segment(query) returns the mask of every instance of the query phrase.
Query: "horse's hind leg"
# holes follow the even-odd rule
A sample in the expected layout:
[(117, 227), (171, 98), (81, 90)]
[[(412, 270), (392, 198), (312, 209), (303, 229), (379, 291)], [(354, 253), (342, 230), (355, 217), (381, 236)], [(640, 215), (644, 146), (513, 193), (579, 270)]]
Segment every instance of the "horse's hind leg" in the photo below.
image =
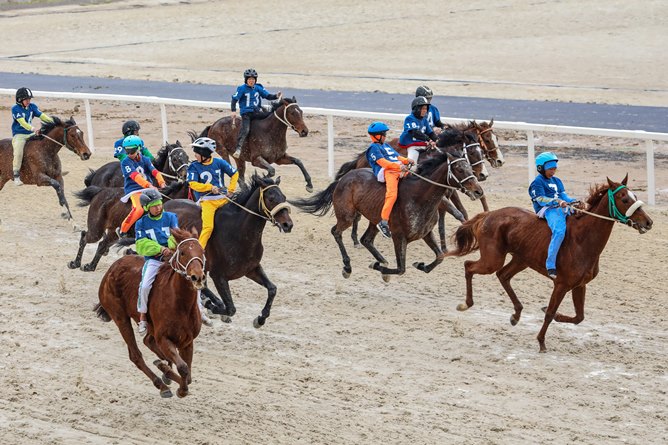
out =
[(81, 261), (86, 244), (86, 237), (87, 231), (81, 231), (81, 233), (78, 251), (75, 260), (68, 262), (68, 268), (73, 269), (78, 269), (81, 265)]
[(355, 248), (359, 248), (362, 246), (361, 245), (358, 239), (358, 228), (359, 222), (361, 219), (361, 214), (357, 213), (353, 221), (352, 228), (351, 237), (353, 241), (354, 244), (353, 244)]
[(496, 273), (498, 279), (511, 300), (515, 310), (514, 314), (511, 315), (510, 320), (511, 325), (515, 326), (519, 322), (523, 308), (523, 306), (517, 297), (517, 296), (510, 284), (510, 280), (518, 273), (527, 268), (528, 266), (516, 257), (513, 257), (512, 260)]
[[(457, 306), (457, 310), (463, 311), (473, 306), (472, 287), (472, 279), (475, 274), (487, 275), (493, 273), (503, 267), (505, 260), (505, 254), (494, 248), (485, 247), (481, 241), (480, 259), (476, 261), (465, 261), (464, 265), (465, 269), (466, 289), (466, 299), (465, 303), (461, 303)], [(487, 241), (488, 245), (494, 241)]]
[(277, 292), (276, 286), (269, 280), (260, 264), (255, 269), (245, 276), (266, 288), (268, 292), (268, 296), (264, 307), (262, 310), (261, 315), (254, 319), (253, 324), (254, 328), (259, 328), (265, 324), (267, 318), (269, 317), (274, 298)]
[(281, 158), (276, 160), (276, 165), (294, 164), (298, 166), (302, 173), (306, 182), (306, 188), (307, 192), (311, 193), (313, 191), (313, 187), (310, 175), (309, 174), (300, 160), (296, 158), (291, 156), (286, 155)]
[(378, 233), (378, 230), (376, 226), (370, 223), (363, 235), (361, 241), (363, 246), (367, 248), (367, 249), (378, 262), (384, 265), (387, 265), (387, 261), (377, 249), (374, 244), (374, 241)]
[[(557, 309), (558, 309), (564, 297), (568, 290), (568, 288), (560, 284), (557, 278), (550, 300), (548, 307), (545, 310), (545, 316), (543, 324), (537, 338), (540, 348), (540, 352), (546, 352), (545, 339), (545, 335), (549, 325), (555, 317)], [(582, 302), (584, 305), (584, 294), (582, 294)]]
[(572, 289), (572, 298), (576, 314), (572, 317), (561, 314), (557, 312), (554, 317), (554, 321), (564, 323), (569, 323), (578, 324), (584, 320), (584, 306), (585, 300), (586, 286), (584, 285)]
[(343, 265), (342, 276), (345, 278), (349, 278), (351, 274), (352, 270), (350, 261), (350, 257), (348, 255), (344, 244), (342, 238), (342, 232), (346, 228), (340, 228), (338, 221), (337, 224), (332, 227), (331, 232), (340, 250), (342, 257)]

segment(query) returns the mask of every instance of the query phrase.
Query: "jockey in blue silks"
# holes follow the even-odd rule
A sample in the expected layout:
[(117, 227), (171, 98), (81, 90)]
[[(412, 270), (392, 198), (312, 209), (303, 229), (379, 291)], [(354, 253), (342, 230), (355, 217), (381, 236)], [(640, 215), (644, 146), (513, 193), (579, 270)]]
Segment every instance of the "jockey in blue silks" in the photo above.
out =
[(557, 255), (566, 233), (566, 219), (572, 212), (568, 205), (578, 201), (566, 194), (562, 181), (555, 176), (558, 160), (557, 156), (549, 151), (537, 155), (535, 162), (536, 168), (539, 173), (529, 187), (529, 193), (535, 210), (539, 217), (545, 218), (552, 233), (551, 239), (548, 249), (546, 264), (547, 273), (550, 278), (556, 279), (557, 275), (556, 265)]
[(440, 110), (439, 112), (438, 108), (431, 103), (433, 96), (433, 92), (427, 85), (422, 85), (416, 88), (415, 97), (425, 97), (429, 103), (426, 118), (432, 128), (436, 128), (437, 127), (441, 129), (445, 128), (446, 124), (441, 121)]

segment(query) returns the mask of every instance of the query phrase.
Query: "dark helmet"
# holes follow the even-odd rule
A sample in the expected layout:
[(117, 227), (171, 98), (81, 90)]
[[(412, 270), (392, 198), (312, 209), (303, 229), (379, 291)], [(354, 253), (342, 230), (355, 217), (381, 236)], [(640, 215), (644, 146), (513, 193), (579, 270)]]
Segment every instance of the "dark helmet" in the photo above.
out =
[(433, 93), (431, 89), (427, 86), (426, 85), (422, 85), (422, 86), (417, 87), (415, 94), (416, 97), (421, 97), (419, 96), (426, 97), (430, 101), (433, 97)]
[(378, 121), (369, 125), (368, 129), (368, 133), (371, 137), (372, 140), (376, 142), (380, 142), (380, 136), (385, 136), (389, 128), (385, 123)]
[(141, 192), (140, 199), (140, 203), (144, 210), (148, 211), (151, 206), (162, 204), (162, 195), (156, 190), (151, 188), (149, 189), (145, 189)]
[(125, 151), (129, 154), (135, 153), (135, 152), (143, 147), (143, 142), (141, 138), (135, 135), (131, 135), (124, 138), (122, 145)]
[(247, 81), (249, 77), (250, 78), (255, 78), (257, 81), (258, 75), (258, 74), (256, 70), (251, 68), (247, 69), (246, 69), (243, 74), (244, 78), (244, 81)]
[(201, 155), (203, 158), (207, 159), (212, 156), (216, 149), (216, 143), (214, 140), (207, 137), (200, 137), (190, 144), (194, 152)]
[(16, 92), (16, 102), (20, 104), (23, 100), (28, 99), (32, 99), (33, 95), (31, 90), (25, 87), (20, 87)]
[(133, 120), (129, 120), (124, 123), (122, 127), (122, 132), (124, 136), (128, 136), (132, 134), (136, 131), (140, 131), (140, 127), (139, 123)]
[(414, 99), (413, 100), (411, 104), (412, 112), (416, 117), (419, 117), (419, 111), (422, 106), (429, 105), (429, 103), (427, 99), (423, 96), (419, 96)]
[(538, 155), (535, 160), (536, 168), (539, 173), (543, 174), (545, 171), (555, 167), (557, 167), (558, 157), (554, 153), (550, 152), (543, 152)]

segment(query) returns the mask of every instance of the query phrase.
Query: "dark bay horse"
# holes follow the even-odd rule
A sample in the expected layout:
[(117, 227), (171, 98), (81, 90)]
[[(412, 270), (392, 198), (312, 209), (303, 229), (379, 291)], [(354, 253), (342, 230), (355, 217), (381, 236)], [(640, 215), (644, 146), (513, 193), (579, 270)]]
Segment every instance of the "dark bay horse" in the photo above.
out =
[[(546, 352), (545, 335), (551, 321), (579, 324), (584, 318), (584, 306), (586, 285), (597, 276), (599, 269), (599, 258), (610, 236), (615, 221), (627, 223), (642, 234), (651, 229), (653, 222), (641, 207), (642, 203), (626, 186), (628, 175), (619, 183), (611, 181), (593, 188), (586, 201), (588, 214), (583, 213), (568, 218), (566, 235), (557, 258), (557, 276), (541, 329), (537, 337), (541, 352)], [(465, 310), (473, 306), (472, 279), (474, 275), (495, 273), (513, 303), (515, 311), (510, 318), (511, 325), (516, 325), (520, 318), (523, 307), (510, 284), (510, 280), (518, 273), (529, 267), (547, 277), (545, 264), (551, 233), (545, 221), (538, 218), (534, 212), (514, 207), (509, 207), (479, 214), (459, 227), (454, 236), (458, 249), (446, 256), (463, 256), (480, 249), (480, 259), (476, 261), (465, 261), (466, 302), (458, 305), (457, 310)], [(571, 290), (575, 313), (574, 317), (563, 315), (557, 312), (565, 294)], [(511, 261), (504, 265), (507, 254), (513, 255)]]
[[(126, 255), (114, 262), (104, 275), (99, 287), (99, 302), (94, 309), (100, 319), (107, 322), (114, 320), (128, 348), (130, 360), (150, 379), (163, 397), (172, 397), (172, 392), (165, 383), (174, 380), (179, 384), (177, 397), (186, 397), (192, 378), (193, 343), (201, 329), (201, 317), (198, 305), (198, 290), (203, 288), (205, 277), (204, 252), (198, 241), (196, 231), (171, 229), (178, 244), (170, 260), (160, 267), (150, 293), (147, 312), (148, 332), (144, 339), (144, 344), (160, 358), (153, 363), (165, 374), (161, 380), (146, 364), (136, 342), (131, 320), (139, 321), (137, 308), (138, 289), (145, 258), (135, 255)], [(172, 364), (176, 365), (177, 373), (172, 370)]]
[(493, 130), (494, 118), (489, 122), (481, 122), (479, 123), (474, 120), (464, 124), (450, 125), (451, 128), (457, 128), (466, 131), (471, 131), (475, 132), (477, 140), (480, 145), (487, 160), (493, 168), (499, 168), (504, 164), (505, 160), (498, 144), (498, 139)]
[(418, 174), (427, 180), (411, 175), (400, 181), (397, 200), (393, 208), (389, 222), (395, 251), (397, 267), (393, 269), (386, 266), (387, 262), (372, 243), (378, 232), (376, 225), (380, 220), (380, 213), (384, 202), (385, 185), (377, 180), (370, 169), (354, 169), (311, 198), (294, 201), (295, 205), (306, 212), (322, 216), (333, 206), (337, 221), (331, 230), (341, 252), (343, 260), (343, 276), (348, 279), (352, 270), (349, 257), (342, 240), (342, 232), (352, 225), (358, 213), (371, 222), (361, 239), (362, 244), (367, 248), (377, 261), (370, 266), (372, 269), (380, 271), (384, 280), (388, 280), (390, 274), (403, 274), (405, 270), (405, 261), (407, 244), (418, 239), (423, 239), (436, 255), (436, 259), (430, 264), (414, 263), (414, 267), (427, 273), (443, 261), (444, 255), (433, 235), (432, 230), (437, 220), (437, 210), (447, 189), (442, 186), (462, 188), (473, 199), (479, 198), (483, 193), (468, 163), (463, 157), (456, 158), (448, 152), (441, 153), (419, 165)]
[[(294, 164), (298, 166), (305, 178), (307, 191), (313, 191), (311, 178), (300, 160), (287, 154), (287, 144), (286, 137), (287, 129), (290, 128), (298, 133), (300, 137), (306, 137), (309, 131), (303, 119), (303, 113), (295, 98), (283, 98), (272, 104), (272, 112), (264, 119), (251, 121), (250, 132), (242, 149), (240, 157), (237, 163), (237, 168), (242, 180), (245, 173), (245, 162), (250, 162), (254, 166), (267, 170), (270, 177), (275, 176), (275, 170), (271, 164), (283, 165), (288, 164)], [(202, 131), (199, 137), (208, 137), (216, 141), (218, 153), (229, 163), (231, 154), (235, 151), (238, 132), (241, 126), (241, 118), (237, 118), (234, 122), (230, 116), (219, 119)]]
[[(185, 181), (187, 169), (190, 161), (187, 153), (178, 140), (173, 144), (168, 143), (159, 150), (153, 163), (156, 168), (162, 173), (165, 179), (168, 184), (175, 181)], [(85, 186), (110, 187), (123, 187), (124, 183), (124, 178), (122, 174), (119, 161), (115, 160), (110, 162), (95, 170), (91, 170), (84, 180)]]
[[(24, 150), (24, 156), (20, 174), (22, 182), (27, 185), (50, 186), (55, 189), (61, 206), (65, 207), (66, 211), (63, 216), (71, 220), (72, 216), (64, 192), (64, 182), (62, 174), (62, 166), (58, 153), (63, 146), (78, 155), (83, 160), (90, 159), (91, 153), (83, 138), (83, 133), (79, 128), (73, 118), (64, 121), (57, 117), (53, 117), (53, 123), (43, 123), (41, 130), (41, 134), (30, 137), (26, 143)], [(0, 139), (0, 191), (7, 182), (13, 178), (12, 164), (13, 160), (13, 151), (11, 139)]]
[[(80, 206), (89, 206), (87, 221), (87, 230), (81, 231), (79, 246), (75, 260), (68, 263), (70, 269), (80, 268), (84, 271), (94, 271), (101, 257), (107, 254), (111, 245), (118, 239), (115, 229), (120, 226), (122, 222), (131, 210), (131, 203), (119, 200), (124, 196), (123, 188), (118, 187), (108, 188), (103, 188), (95, 186), (90, 186), (74, 194), (81, 200)], [(174, 182), (160, 192), (167, 198), (171, 199), (188, 198), (188, 185), (184, 182)], [(96, 252), (91, 262), (82, 266), (81, 262), (85, 246), (99, 241)], [(127, 235), (134, 237), (134, 228)], [(118, 162), (115, 163), (118, 169)]]
[[(267, 222), (277, 226), (281, 232), (289, 233), (293, 226), (286, 198), (279, 187), (280, 177), (274, 181), (270, 178), (254, 175), (247, 187), (235, 194), (233, 199), (239, 206), (229, 203), (216, 211), (213, 233), (206, 247), (207, 268), (209, 275), (222, 299), (222, 303), (208, 291), (205, 295), (216, 300), (214, 304), (223, 308), (221, 318), (225, 321), (229, 321), (236, 311), (228, 282), (245, 276), (268, 290), (268, 297), (260, 315), (253, 322), (254, 327), (258, 328), (264, 325), (269, 316), (277, 289), (267, 276), (261, 264), (264, 250), (262, 236)], [(180, 227), (201, 229), (201, 208), (191, 201), (183, 200), (170, 200), (165, 203), (165, 210), (177, 213)]]

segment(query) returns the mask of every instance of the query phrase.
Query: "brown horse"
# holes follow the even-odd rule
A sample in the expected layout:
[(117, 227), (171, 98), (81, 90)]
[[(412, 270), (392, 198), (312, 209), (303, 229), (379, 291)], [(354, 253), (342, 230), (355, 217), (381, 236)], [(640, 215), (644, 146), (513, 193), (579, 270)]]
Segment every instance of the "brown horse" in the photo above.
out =
[[(193, 343), (201, 329), (201, 317), (197, 301), (199, 289), (203, 289), (205, 277), (204, 252), (198, 241), (196, 231), (171, 229), (178, 244), (170, 260), (160, 267), (150, 293), (147, 316), (148, 330), (143, 343), (160, 358), (153, 363), (165, 374), (161, 380), (146, 364), (136, 342), (131, 320), (139, 321), (137, 309), (138, 290), (145, 258), (135, 255), (126, 255), (114, 262), (103, 277), (99, 287), (99, 302), (94, 309), (100, 319), (107, 322), (113, 319), (128, 347), (130, 359), (138, 368), (148, 376), (163, 397), (172, 397), (172, 392), (166, 384), (172, 379), (179, 384), (178, 397), (186, 397), (192, 378)], [(176, 365), (177, 373), (172, 370), (172, 364)]]
[[(50, 186), (55, 189), (61, 206), (65, 207), (67, 213), (63, 213), (63, 217), (71, 220), (72, 216), (64, 192), (64, 182), (61, 167), (61, 163), (58, 153), (61, 147), (65, 147), (79, 156), (83, 160), (90, 159), (91, 153), (83, 138), (83, 133), (79, 128), (73, 118), (63, 122), (59, 117), (53, 117), (53, 123), (44, 123), (41, 129), (41, 134), (30, 137), (25, 145), (23, 162), (20, 172), (20, 177), (23, 183), (41, 186)], [(11, 139), (2, 139), (0, 143), (0, 191), (13, 176), (12, 164), (13, 158), (13, 151)]]
[[(168, 143), (159, 150), (153, 163), (156, 169), (160, 171), (168, 184), (175, 181), (186, 181), (186, 174), (190, 161), (187, 153), (178, 140), (173, 144)], [(124, 178), (118, 161), (112, 161), (95, 170), (91, 170), (84, 180), (85, 186), (110, 187), (123, 187), (124, 183)]]
[[(235, 204), (229, 203), (216, 211), (213, 232), (206, 249), (208, 272), (222, 298), (222, 302), (207, 289), (202, 293), (212, 300), (214, 305), (223, 309), (213, 311), (220, 314), (223, 321), (229, 322), (236, 311), (229, 286), (230, 281), (246, 277), (266, 288), (268, 292), (266, 303), (259, 316), (254, 319), (253, 324), (256, 328), (263, 326), (270, 313), (277, 288), (268, 278), (261, 264), (264, 250), (262, 235), (267, 222), (278, 227), (281, 232), (289, 233), (293, 226), (285, 196), (279, 188), (280, 177), (274, 181), (270, 178), (253, 175), (251, 182), (233, 197)], [(179, 225), (186, 228), (190, 227), (201, 228), (201, 208), (192, 202), (180, 199), (167, 201), (164, 208), (178, 215)]]
[[(553, 319), (559, 322), (579, 324), (584, 318), (585, 285), (597, 276), (599, 269), (599, 258), (608, 240), (615, 222), (624, 222), (638, 230), (641, 234), (651, 229), (652, 221), (641, 207), (642, 203), (626, 186), (628, 175), (619, 183), (611, 181), (593, 188), (587, 200), (588, 213), (582, 213), (567, 219), (567, 231), (557, 259), (558, 275), (554, 282), (554, 286), (541, 330), (537, 336), (541, 352), (545, 352), (545, 333)], [(446, 256), (463, 256), (480, 249), (480, 260), (465, 262), (466, 302), (457, 306), (457, 310), (465, 310), (473, 306), (472, 279), (474, 274), (490, 274), (494, 272), (513, 303), (515, 311), (509, 320), (513, 326), (519, 321), (523, 307), (509, 283), (516, 274), (529, 267), (543, 275), (547, 275), (545, 264), (551, 232), (545, 221), (538, 218), (533, 212), (521, 208), (509, 207), (478, 215), (458, 228), (454, 236), (458, 249)], [(576, 313), (574, 317), (563, 315), (557, 311), (567, 291), (571, 291)], [(513, 255), (511, 261), (504, 265), (507, 254)]]
[[(287, 144), (286, 137), (287, 129), (291, 128), (302, 137), (306, 137), (309, 131), (303, 119), (303, 113), (295, 98), (283, 98), (273, 104), (272, 112), (264, 119), (251, 121), (250, 133), (242, 148), (240, 157), (236, 163), (241, 179), (245, 178), (245, 162), (251, 162), (253, 166), (267, 170), (270, 177), (275, 175), (274, 163), (279, 165), (294, 164), (298, 166), (305, 178), (307, 191), (311, 192), (313, 188), (310, 176), (300, 160), (287, 154)], [(228, 116), (220, 119), (202, 131), (199, 137), (208, 137), (215, 140), (217, 145), (217, 152), (229, 163), (231, 153), (235, 151), (238, 132), (241, 126), (241, 118), (234, 120)]]
[(478, 143), (479, 143), (487, 160), (493, 168), (499, 168), (504, 164), (505, 160), (499, 146), (497, 138), (493, 130), (494, 118), (489, 122), (484, 122), (479, 123), (474, 120), (464, 124), (450, 125), (451, 128), (457, 128), (466, 131), (474, 131), (476, 135)]
[[(84, 271), (94, 271), (101, 257), (107, 254), (111, 245), (118, 239), (115, 229), (120, 226), (122, 222), (131, 210), (131, 203), (119, 200), (124, 196), (123, 188), (116, 187), (112, 188), (103, 188), (95, 186), (90, 186), (74, 194), (81, 200), (80, 206), (90, 206), (87, 218), (87, 230), (81, 231), (79, 248), (75, 259), (67, 264), (70, 269), (80, 268)], [(186, 182), (175, 182), (162, 190), (163, 197), (170, 199), (188, 198), (189, 189)], [(81, 261), (86, 244), (99, 242), (95, 255), (90, 263), (81, 266)], [(134, 227), (127, 235), (134, 236)]]
[(374, 246), (373, 241), (378, 232), (376, 225), (380, 220), (380, 213), (384, 202), (385, 185), (378, 182), (371, 169), (354, 169), (311, 198), (295, 201), (294, 204), (306, 212), (321, 216), (327, 213), (333, 204), (337, 222), (331, 230), (341, 252), (343, 260), (343, 276), (348, 279), (352, 270), (349, 257), (342, 240), (342, 232), (352, 225), (359, 212), (371, 222), (360, 240), (377, 261), (369, 267), (380, 272), (386, 282), (391, 274), (403, 274), (405, 270), (406, 247), (408, 243), (422, 238), (437, 256), (431, 264), (413, 263), (414, 267), (427, 273), (443, 261), (444, 255), (434, 238), (432, 231), (437, 219), (437, 209), (442, 200), (447, 187), (456, 187), (462, 190), (473, 199), (479, 198), (483, 193), (472, 171), (469, 163), (462, 157), (456, 158), (448, 152), (441, 153), (419, 165), (418, 174), (426, 179), (410, 176), (400, 181), (397, 200), (393, 208), (389, 222), (395, 250), (397, 267), (393, 269), (386, 266), (387, 262)]

